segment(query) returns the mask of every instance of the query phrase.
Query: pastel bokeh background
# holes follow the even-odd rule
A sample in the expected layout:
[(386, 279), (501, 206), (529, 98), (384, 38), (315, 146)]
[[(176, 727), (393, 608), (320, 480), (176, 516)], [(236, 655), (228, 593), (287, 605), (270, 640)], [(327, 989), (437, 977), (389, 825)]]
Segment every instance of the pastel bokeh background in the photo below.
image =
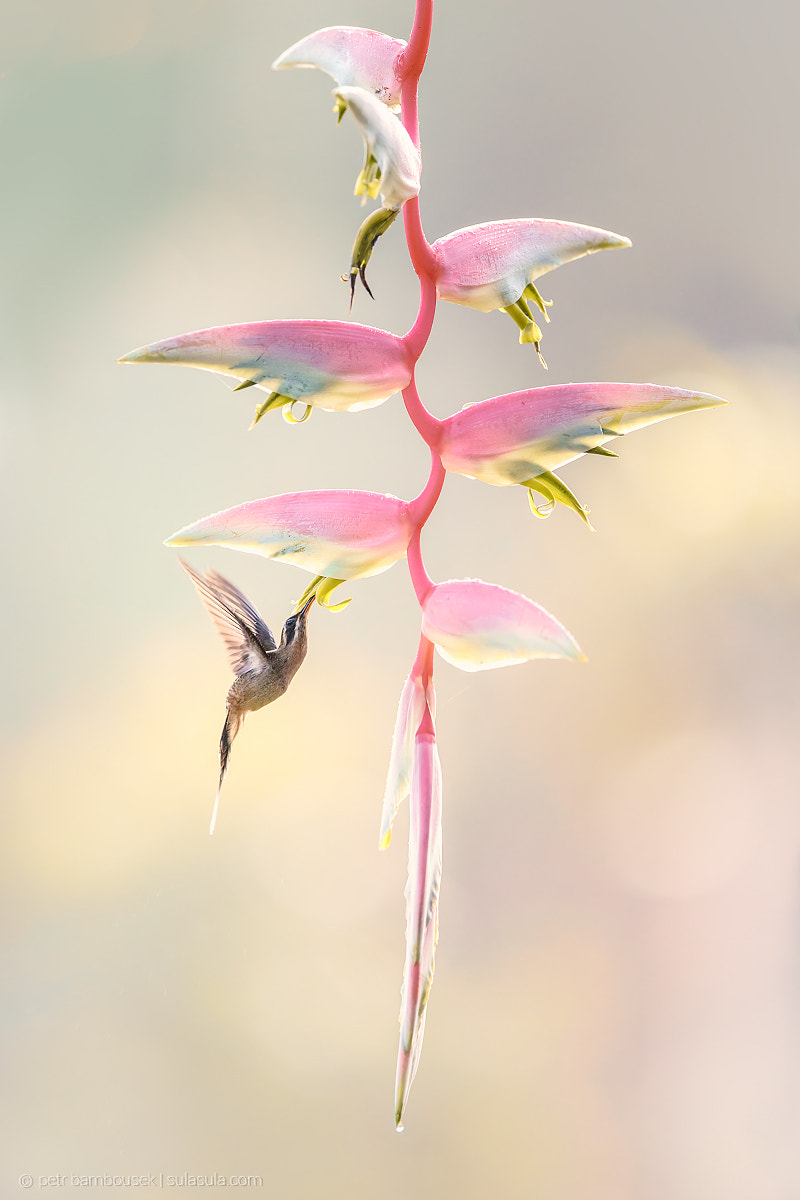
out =
[[(396, 398), (361, 415), (319, 413), (296, 429), (273, 415), (247, 434), (253, 401), (202, 371), (116, 366), (117, 356), (147, 342), (214, 324), (283, 317), (344, 318), (350, 243), (363, 214), (351, 194), (362, 151), (353, 122), (335, 128), (325, 75), (268, 70), (280, 50), (316, 27), (351, 22), (407, 37), (413, 0), (6, 0), (0, 9), (2, 476), (6, 530), (3, 630), (4, 1195), (18, 1195), (18, 1176), (116, 1173), (261, 1175), (260, 1196), (395, 1199), (415, 1190), (468, 1200), (788, 1200), (800, 1193), (798, 690), (800, 351), (796, 6), (679, 0), (673, 4), (440, 0), (421, 95), (424, 223), (430, 239), (479, 220), (535, 215), (585, 222), (631, 236), (634, 248), (566, 266), (543, 281), (554, 307), (543, 345), (547, 376), (506, 318), (442, 305), (418, 376), (423, 397), (438, 416), (505, 390), (582, 379), (649, 381), (714, 392), (732, 403), (624, 438), (618, 462), (591, 457), (564, 470), (565, 480), (592, 509), (594, 535), (566, 510), (534, 522), (524, 492), (450, 478), (423, 543), (433, 577), (478, 576), (528, 593), (565, 622), (590, 658), (584, 666), (549, 661), (475, 676), (436, 665), (446, 814), (441, 937), (425, 1047), (402, 1138), (392, 1130), (392, 1095), (402, 959), (405, 813), (387, 854), (376, 852), (380, 803), (397, 699), (417, 642), (418, 613), (404, 566), (355, 586), (344, 614), (312, 613), (309, 657), (286, 699), (248, 722), (236, 745), (215, 838), (207, 836), (228, 673), (222, 646), (163, 538), (189, 521), (249, 498), (301, 488), (352, 487), (414, 496), (427, 478), (427, 455)], [(416, 286), (398, 226), (380, 243), (354, 318), (402, 333), (416, 313)], [(278, 625), (307, 579), (277, 564), (211, 549), (190, 558), (230, 575)]]

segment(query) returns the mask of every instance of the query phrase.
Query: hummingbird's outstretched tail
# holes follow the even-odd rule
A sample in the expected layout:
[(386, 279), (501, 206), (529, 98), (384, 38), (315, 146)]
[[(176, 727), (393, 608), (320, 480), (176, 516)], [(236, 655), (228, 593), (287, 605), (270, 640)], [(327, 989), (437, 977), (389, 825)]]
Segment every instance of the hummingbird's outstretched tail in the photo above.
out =
[(226, 718), (222, 731), (219, 749), (220, 773), (218, 786), (213, 808), (209, 831), (210, 836), (214, 833), (219, 805), (220, 795), (223, 781), (227, 771), (230, 752), (232, 744), (244, 719), (244, 714), (240, 710), (228, 707)]
[(271, 631), (247, 597), (229, 581), (212, 569), (201, 575), (180, 558), (180, 563), (189, 575), (226, 646), (230, 663), (236, 677), (227, 695), (227, 711), (219, 746), (220, 775), (209, 831), (214, 833), (222, 784), (227, 771), (232, 744), (247, 713), (262, 708), (283, 694), (305, 658), (307, 647), (306, 625), (308, 612), (316, 596), (316, 591), (307, 599), (300, 611), (291, 615), (285, 622), (278, 646)]

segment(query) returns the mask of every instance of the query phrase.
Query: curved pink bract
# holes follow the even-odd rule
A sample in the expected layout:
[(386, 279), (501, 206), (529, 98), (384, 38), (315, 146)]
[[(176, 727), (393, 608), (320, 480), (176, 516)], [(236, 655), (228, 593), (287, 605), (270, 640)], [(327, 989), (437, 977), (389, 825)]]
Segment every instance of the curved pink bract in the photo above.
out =
[(725, 404), (724, 400), (709, 394), (650, 384), (591, 383), (554, 385), (512, 393), (471, 405), (441, 422), (439, 449), (445, 469), (500, 486), (519, 483), (546, 470), (550, 471), (620, 435), (682, 413)]
[(434, 586), (423, 605), (422, 633), (447, 661), (463, 670), (474, 671), (521, 663), (530, 659), (564, 657), (582, 661), (583, 656), (577, 644), (562, 624), (544, 609), (520, 593), (478, 580), (451, 580)]
[(375, 406), (410, 383), (414, 363), (404, 340), (393, 334), (376, 328), (348, 322), (314, 320), (280, 320), (220, 326), (192, 332), (142, 347), (118, 360), (124, 363), (162, 363), (196, 367), (232, 377), (240, 382), (253, 381), (257, 386), (330, 411), (355, 410)]
[(284, 494), (244, 503), (211, 515), (182, 529), (167, 539), (165, 544), (172, 546), (218, 545), (292, 563), (312, 573), (338, 579), (351, 579), (380, 573), (404, 556), (414, 529), (406, 502), (393, 496), (359, 491), (338, 491), (334, 490)]
[(402, 80), (397, 71), (398, 58), (406, 50), (406, 43), (374, 30), (358, 27), (339, 26), (320, 29), (292, 45), (272, 64), (274, 70), (295, 67), (318, 68), (333, 78), (338, 85), (361, 87), (375, 93), (386, 105), (399, 105)]
[(436, 241), (432, 248), (437, 262), (436, 283), (438, 295), (443, 299), (489, 312), (516, 303), (527, 285), (547, 272), (576, 258), (607, 248), (623, 248), (631, 245), (629, 239), (602, 229), (562, 221), (534, 218), (523, 218), (481, 224), (458, 230)]

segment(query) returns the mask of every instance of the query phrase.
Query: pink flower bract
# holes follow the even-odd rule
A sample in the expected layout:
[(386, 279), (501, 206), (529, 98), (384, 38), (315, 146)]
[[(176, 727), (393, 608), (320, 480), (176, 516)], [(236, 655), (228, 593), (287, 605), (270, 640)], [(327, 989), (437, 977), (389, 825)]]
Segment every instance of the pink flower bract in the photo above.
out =
[(438, 447), (446, 469), (496, 485), (522, 484), (545, 471), (552, 471), (593, 449), (629, 432), (682, 413), (725, 404), (724, 400), (709, 394), (650, 384), (589, 383), (555, 385), (506, 394), (467, 407), (442, 421)]
[(453, 665), (470, 672), (521, 663), (530, 659), (564, 657), (580, 661), (584, 656), (568, 631), (544, 609), (523, 595), (505, 588), (478, 580), (452, 580), (433, 586), (423, 604), (422, 632), (436, 647), (441, 656)]
[(413, 527), (406, 502), (393, 496), (359, 491), (332, 490), (283, 494), (245, 503), (212, 515), (182, 529), (165, 541), (170, 546), (220, 545), (291, 563), (318, 575), (341, 580), (373, 575), (384, 571), (405, 555)]
[(401, 81), (396, 70), (397, 59), (406, 47), (406, 43), (371, 29), (344, 26), (323, 28), (305, 37), (288, 48), (273, 64), (273, 70), (293, 67), (318, 68), (333, 78), (338, 86), (356, 86), (373, 92), (385, 104), (394, 106), (400, 103)]
[(330, 411), (355, 410), (373, 407), (407, 386), (414, 366), (403, 340), (391, 333), (355, 323), (317, 320), (280, 320), (215, 327), (186, 334), (142, 347), (118, 360), (124, 363), (162, 363), (196, 367), (232, 377), (243, 383), (251, 382), (262, 389)]
[(458, 230), (438, 240), (432, 247), (437, 260), (436, 287), (442, 299), (488, 312), (517, 303), (528, 285), (547, 272), (578, 257), (606, 248), (630, 247), (629, 239), (604, 230), (578, 224), (546, 219), (531, 218), (500, 221), (477, 225)]

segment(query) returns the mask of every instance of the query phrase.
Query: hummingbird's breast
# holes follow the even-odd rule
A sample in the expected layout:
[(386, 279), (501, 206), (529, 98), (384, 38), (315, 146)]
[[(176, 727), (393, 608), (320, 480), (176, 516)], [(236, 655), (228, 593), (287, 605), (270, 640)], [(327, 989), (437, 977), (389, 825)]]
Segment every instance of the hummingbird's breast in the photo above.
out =
[(246, 672), (236, 678), (228, 694), (228, 705), (247, 711), (257, 711), (283, 695), (287, 689), (290, 680), (282, 670), (270, 670)]
[(302, 625), (287, 646), (282, 645), (265, 656), (265, 665), (259, 669), (244, 672), (237, 676), (228, 694), (228, 706), (245, 712), (259, 710), (284, 694), (305, 657), (307, 648), (305, 629)]

